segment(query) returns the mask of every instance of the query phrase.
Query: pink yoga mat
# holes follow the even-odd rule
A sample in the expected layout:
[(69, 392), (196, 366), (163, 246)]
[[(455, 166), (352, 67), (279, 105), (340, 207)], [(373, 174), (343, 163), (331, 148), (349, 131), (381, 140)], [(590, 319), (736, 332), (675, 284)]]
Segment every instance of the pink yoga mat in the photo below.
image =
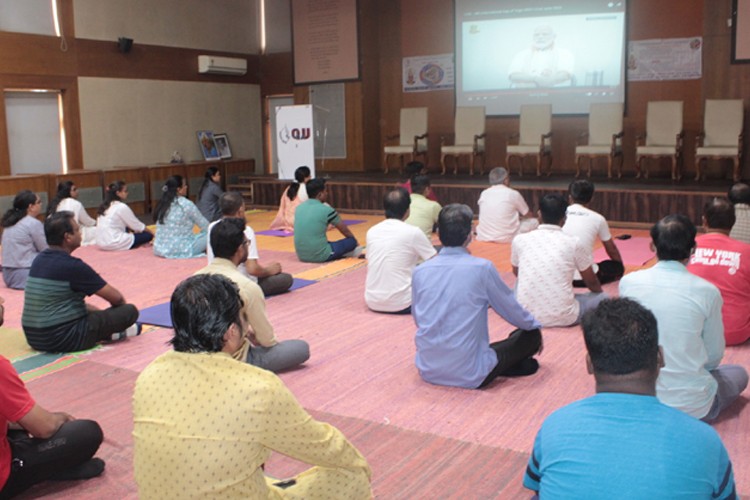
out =
[[(613, 240), (619, 251), (623, 259), (623, 264), (639, 266), (645, 264), (656, 255), (650, 248), (651, 238), (637, 237), (625, 240)], [(595, 261), (603, 261), (609, 258), (603, 247), (596, 250), (593, 255)]]

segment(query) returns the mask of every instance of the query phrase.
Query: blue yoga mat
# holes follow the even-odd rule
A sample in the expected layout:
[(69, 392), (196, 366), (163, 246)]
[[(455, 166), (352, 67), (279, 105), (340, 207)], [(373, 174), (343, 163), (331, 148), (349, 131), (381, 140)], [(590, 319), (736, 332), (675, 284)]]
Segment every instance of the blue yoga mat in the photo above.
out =
[(170, 328), (173, 326), (171, 318), (170, 307), (170, 303), (166, 302), (141, 310), (139, 314), (138, 323), (158, 326)]
[[(166, 302), (141, 310), (139, 314), (138, 323), (164, 327), (171, 328), (173, 327), (170, 310), (170, 303)], [(298, 278), (294, 278), (293, 283), (289, 290), (290, 292), (316, 283), (318, 282), (314, 280), (307, 280)]]
[(294, 233), (290, 231), (276, 230), (265, 230), (263, 231), (258, 231), (254, 234), (259, 235), (261, 235), (281, 237), (286, 237), (293, 236)]

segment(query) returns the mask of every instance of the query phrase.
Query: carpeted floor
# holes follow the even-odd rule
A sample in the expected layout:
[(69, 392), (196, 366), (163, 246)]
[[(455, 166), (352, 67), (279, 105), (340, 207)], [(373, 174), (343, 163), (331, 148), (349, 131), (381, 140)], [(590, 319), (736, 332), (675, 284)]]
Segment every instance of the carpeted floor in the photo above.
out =
[[(594, 393), (593, 379), (585, 373), (583, 342), (579, 327), (545, 329), (540, 372), (531, 378), (499, 379), (483, 392), (433, 386), (421, 381), (414, 367), (414, 325), (410, 316), (382, 315), (368, 311), (363, 300), (366, 260), (350, 259), (326, 265), (300, 263), (293, 254), (293, 239), (258, 235), (261, 262), (277, 261), (295, 276), (319, 280), (316, 284), (267, 300), (267, 311), (279, 339), (302, 338), (311, 344), (311, 359), (303, 368), (280, 375), (305, 408), (319, 418), (339, 427), (366, 456), (373, 469), (373, 488), (376, 498), (522, 498), (529, 494), (520, 483), (536, 431), (544, 418), (558, 407)], [(167, 352), (171, 329), (149, 328), (139, 337), (74, 355), (71, 362), (34, 360), (49, 371), (29, 379), (28, 386), (39, 403), (51, 410), (65, 410), (80, 418), (94, 418), (103, 426), (106, 438), (99, 455), (108, 462), (103, 477), (80, 483), (47, 483), (28, 492), (24, 498), (137, 498), (132, 475), (132, 421), (130, 399), (137, 374), (160, 353)], [(149, 247), (127, 252), (109, 253), (87, 246), (75, 252), (141, 309), (168, 301), (175, 284), (205, 265), (205, 259), (167, 260), (154, 257)], [(714, 426), (721, 435), (733, 460), (739, 493), (750, 494), (750, 422), (743, 409), (748, 400), (746, 395)], [(36, 354), (19, 340), (23, 293), (0, 288), (0, 295), (6, 299), (6, 328), (0, 329), (0, 353), (22, 363), (31, 363)], [(493, 260), (508, 285), (515, 283), (509, 262), (510, 246), (475, 242), (470, 247), (473, 254)], [(268, 473), (278, 477), (290, 476), (304, 466), (275, 455), (268, 464)], [(724, 361), (750, 365), (750, 346), (728, 348)], [(490, 313), (491, 340), (502, 339), (513, 329), (496, 315)], [(362, 243), (366, 232), (381, 217), (353, 215), (347, 219), (366, 219), (365, 223), (349, 226)], [(247, 215), (255, 230), (267, 228), (274, 213), (255, 212)], [(646, 231), (614, 230), (614, 234), (646, 235)], [(616, 283), (605, 288), (616, 295)]]

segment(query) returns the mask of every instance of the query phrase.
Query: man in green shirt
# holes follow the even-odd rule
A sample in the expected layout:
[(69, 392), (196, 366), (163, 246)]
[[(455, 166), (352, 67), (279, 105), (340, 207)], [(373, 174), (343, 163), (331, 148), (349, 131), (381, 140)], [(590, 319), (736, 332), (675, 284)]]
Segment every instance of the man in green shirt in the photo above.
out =
[[(298, 206), (295, 213), (294, 232), (294, 243), (297, 256), (302, 262), (324, 262), (355, 255), (358, 248), (357, 240), (335, 210), (326, 203), (328, 193), (325, 184), (325, 179), (315, 178), (307, 183), (307, 191), (309, 199)], [(346, 238), (329, 243), (326, 234), (329, 225), (333, 225)]]

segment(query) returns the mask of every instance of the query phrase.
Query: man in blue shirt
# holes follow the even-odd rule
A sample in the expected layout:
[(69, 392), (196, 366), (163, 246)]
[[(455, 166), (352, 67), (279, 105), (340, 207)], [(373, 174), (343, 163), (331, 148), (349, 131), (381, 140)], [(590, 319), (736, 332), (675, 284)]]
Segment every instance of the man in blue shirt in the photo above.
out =
[[(538, 363), (532, 356), (541, 350), (542, 340), (539, 323), (516, 300), (513, 293), (503, 281), (491, 261), (471, 256), (466, 248), (471, 240), (473, 212), (467, 205), (451, 204), (441, 210), (438, 220), (439, 235), (443, 248), (437, 256), (417, 267), (413, 273), (412, 294), (412, 313), (418, 329), (416, 335), (416, 365), (422, 378), (433, 384), (472, 388), (483, 388), (499, 376), (531, 375), (537, 371)], [(517, 328), (507, 339), (490, 344), (489, 340), (487, 311), (489, 307)]]
[(736, 499), (734, 478), (728, 454), (717, 433), (708, 425), (680, 411), (660, 403), (656, 396), (656, 378), (664, 364), (655, 315), (632, 299), (607, 299), (583, 317), (582, 325), (587, 351), (587, 370), (595, 376), (597, 394), (559, 409), (546, 419), (537, 435), (524, 479), (524, 486), (539, 493), (540, 498), (630, 499), (693, 498)]

